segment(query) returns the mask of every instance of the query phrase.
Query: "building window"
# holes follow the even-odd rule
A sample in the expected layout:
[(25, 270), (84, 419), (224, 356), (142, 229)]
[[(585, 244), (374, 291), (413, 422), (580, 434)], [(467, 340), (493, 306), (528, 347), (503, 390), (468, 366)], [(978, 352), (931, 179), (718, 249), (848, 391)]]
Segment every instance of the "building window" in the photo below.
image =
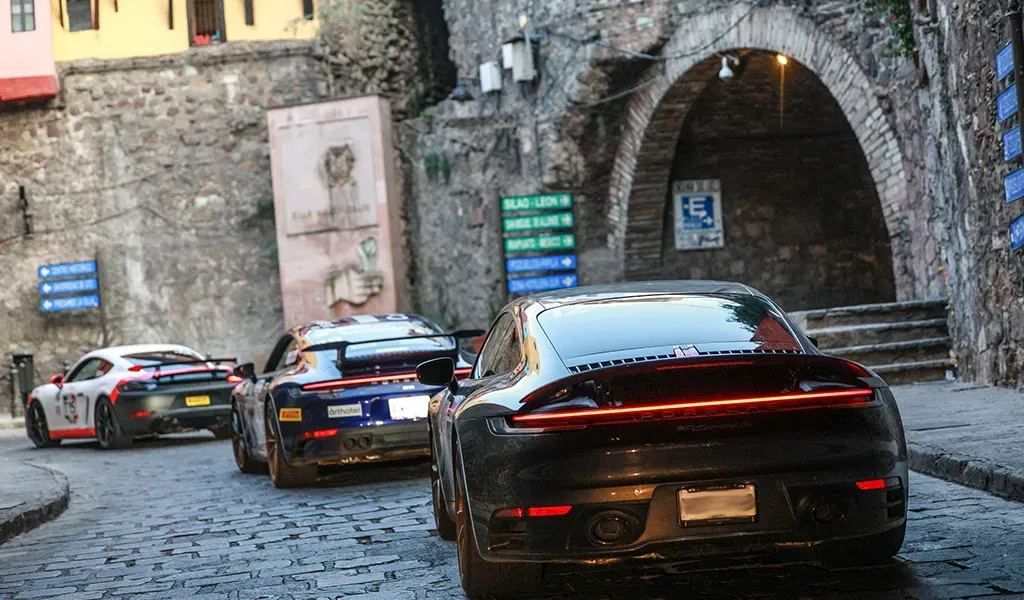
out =
[(191, 45), (199, 46), (226, 41), (223, 23), (223, 6), (221, 0), (190, 0), (189, 5), (189, 15), (191, 27)]
[(93, 29), (92, 0), (67, 0), (67, 12), (70, 32)]
[(36, 30), (35, 29), (34, 0), (12, 0), (11, 8), (12, 12), (12, 32), (24, 32)]

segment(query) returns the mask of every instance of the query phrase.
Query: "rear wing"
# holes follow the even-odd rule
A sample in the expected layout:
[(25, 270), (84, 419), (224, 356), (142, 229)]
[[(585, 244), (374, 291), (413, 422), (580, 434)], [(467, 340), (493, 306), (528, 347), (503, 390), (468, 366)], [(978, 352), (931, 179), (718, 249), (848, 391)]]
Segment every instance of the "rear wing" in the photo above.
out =
[(395, 337), (361, 341), (357, 342), (341, 341), (317, 344), (304, 348), (301, 352), (315, 352), (337, 350), (337, 356), (336, 363), (340, 371), (344, 374), (347, 349), (353, 346), (366, 345), (387, 342), (423, 339), (452, 338), (454, 342), (451, 357), (458, 360), (459, 351), (457, 339), (470, 339), (483, 336), (486, 332), (482, 330), (458, 330), (452, 332), (437, 334)]
[(156, 376), (160, 377), (160, 372), (163, 367), (193, 365), (200, 364), (215, 363), (219, 364), (224, 363), (229, 363), (238, 364), (238, 358), (207, 358), (205, 359), (200, 359), (180, 361), (168, 361), (147, 365), (135, 365), (127, 370), (137, 372), (142, 372), (147, 369), (155, 369)]

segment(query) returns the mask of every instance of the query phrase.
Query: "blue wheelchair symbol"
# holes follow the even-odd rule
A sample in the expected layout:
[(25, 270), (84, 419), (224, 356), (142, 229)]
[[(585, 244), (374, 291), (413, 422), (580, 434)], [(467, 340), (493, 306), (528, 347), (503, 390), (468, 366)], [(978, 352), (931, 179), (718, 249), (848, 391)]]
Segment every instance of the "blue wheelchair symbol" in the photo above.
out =
[(714, 230), (716, 221), (714, 213), (714, 205), (713, 198), (709, 196), (686, 196), (682, 198), (682, 223), (684, 231), (691, 231)]

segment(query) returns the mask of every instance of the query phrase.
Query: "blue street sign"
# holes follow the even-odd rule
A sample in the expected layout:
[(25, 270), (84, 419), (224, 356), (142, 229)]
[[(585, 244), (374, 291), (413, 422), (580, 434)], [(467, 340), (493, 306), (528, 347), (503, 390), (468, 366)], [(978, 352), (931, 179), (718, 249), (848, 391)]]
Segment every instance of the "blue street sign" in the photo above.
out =
[(1024, 244), (1024, 215), (1015, 220), (1010, 227), (1010, 236), (1013, 250), (1021, 248)]
[(81, 262), (46, 265), (38, 267), (38, 277), (42, 279), (71, 276), (91, 275), (97, 272), (96, 261), (81, 261)]
[(1008, 203), (1024, 196), (1024, 168), (1012, 173), (1004, 178), (1005, 201)]
[(1017, 112), (1018, 108), (1017, 90), (1016, 83), (998, 96), (997, 100), (998, 120), (1001, 122), (1012, 116)]
[(515, 279), (508, 280), (508, 289), (510, 293), (527, 293), (569, 288), (573, 288), (578, 286), (578, 278), (576, 274), (566, 274), (564, 275), (557, 275), (538, 277)]
[(681, 205), (682, 210), (681, 219), (682, 229), (685, 231), (691, 231), (712, 230), (716, 229), (715, 205), (714, 198), (710, 196), (684, 196)]
[(39, 287), (41, 295), (62, 294), (95, 291), (99, 290), (98, 279), (93, 278), (84, 279), (53, 281), (45, 281), (39, 284)]
[(557, 255), (552, 256), (521, 258), (509, 258), (506, 262), (506, 269), (507, 273), (516, 273), (546, 271), (557, 271), (576, 270), (577, 266), (577, 260), (575, 255)]
[(1013, 70), (1014, 66), (1014, 59), (1013, 55), (1012, 44), (1008, 43), (996, 56), (997, 79), (1001, 81), (1007, 77)]
[(1019, 125), (1002, 136), (1004, 155), (1004, 159), (1008, 161), (1016, 157), (1021, 155), (1024, 150), (1022, 146), (1021, 129)]
[(79, 296), (62, 298), (46, 299), (41, 300), (40, 307), (43, 312), (53, 312), (80, 309), (88, 309), (99, 308), (100, 304), (100, 297), (94, 294), (93, 295)]

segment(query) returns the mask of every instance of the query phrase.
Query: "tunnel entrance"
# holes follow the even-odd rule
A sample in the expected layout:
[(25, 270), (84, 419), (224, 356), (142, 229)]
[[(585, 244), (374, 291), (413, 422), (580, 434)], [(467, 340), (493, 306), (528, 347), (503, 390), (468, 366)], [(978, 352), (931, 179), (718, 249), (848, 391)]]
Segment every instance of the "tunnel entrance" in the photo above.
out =
[[(716, 75), (723, 59), (713, 56), (694, 68), (704, 79), (703, 88), (694, 99), (679, 133), (663, 212), (659, 268), (647, 272), (644, 278), (733, 280), (752, 285), (779, 301), (788, 310), (894, 301), (896, 296), (890, 243), (879, 197), (864, 153), (840, 106), (814, 72), (798, 62), (764, 50), (729, 52), (740, 61), (729, 65), (735, 76), (727, 81)], [(680, 127), (679, 122), (660, 125)]]

